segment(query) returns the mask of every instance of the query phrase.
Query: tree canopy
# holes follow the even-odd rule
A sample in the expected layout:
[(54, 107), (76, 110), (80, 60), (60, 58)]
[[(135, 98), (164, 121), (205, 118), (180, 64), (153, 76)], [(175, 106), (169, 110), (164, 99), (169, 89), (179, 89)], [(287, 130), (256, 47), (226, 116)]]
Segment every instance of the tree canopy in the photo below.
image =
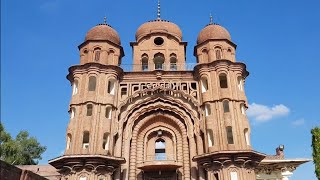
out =
[(311, 130), (312, 135), (312, 139), (313, 155), (313, 159), (315, 166), (315, 170), (316, 176), (317, 176), (319, 180), (320, 178), (320, 127), (316, 127)]
[(0, 159), (4, 161), (13, 165), (34, 165), (38, 164), (38, 160), (42, 159), (41, 155), (44, 151), (45, 153), (46, 148), (45, 146), (41, 146), (40, 144), (35, 137), (29, 137), (29, 133), (26, 131), (20, 131), (14, 140), (9, 133), (5, 131), (4, 127), (0, 121)]

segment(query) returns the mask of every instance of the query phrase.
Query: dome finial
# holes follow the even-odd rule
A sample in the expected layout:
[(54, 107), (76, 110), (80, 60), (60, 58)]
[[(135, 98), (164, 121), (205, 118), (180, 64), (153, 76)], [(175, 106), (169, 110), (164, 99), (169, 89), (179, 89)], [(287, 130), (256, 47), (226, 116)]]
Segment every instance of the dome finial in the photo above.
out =
[(161, 17), (160, 8), (160, 0), (158, 0), (158, 4), (157, 15), (157, 20), (160, 20), (161, 19), (160, 15)]
[(211, 12), (210, 15), (210, 24), (209, 22), (210, 25), (213, 24), (213, 18)]
[(102, 23), (106, 25), (107, 24), (106, 21), (107, 19), (105, 15), (104, 18), (104, 23)]

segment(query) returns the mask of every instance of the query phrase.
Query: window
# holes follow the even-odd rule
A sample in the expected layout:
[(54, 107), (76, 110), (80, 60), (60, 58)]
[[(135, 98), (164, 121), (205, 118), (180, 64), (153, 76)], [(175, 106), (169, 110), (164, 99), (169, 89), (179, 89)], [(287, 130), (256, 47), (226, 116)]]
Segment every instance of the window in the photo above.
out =
[(201, 80), (202, 89), (201, 87), (202, 90), (202, 93), (206, 92), (208, 89), (208, 82), (206, 77), (202, 77)]
[(166, 148), (165, 141), (163, 139), (158, 139), (155, 143), (155, 160), (166, 160), (166, 153), (165, 146)]
[(229, 127), (226, 127), (227, 135), (227, 140), (228, 144), (234, 144), (233, 135), (232, 131), (232, 127), (231, 126), (227, 126)]
[(99, 61), (100, 60), (100, 56), (101, 50), (100, 48), (95, 48), (94, 51), (94, 59), (95, 61)]
[(207, 116), (211, 115), (211, 111), (210, 104), (205, 104), (205, 116)]
[(209, 57), (208, 56), (208, 51), (205, 49), (203, 49), (202, 52), (202, 59), (203, 63), (208, 62)]
[(232, 172), (230, 173), (231, 179), (232, 180), (238, 180), (237, 172)]
[(73, 83), (73, 89), (72, 94), (74, 95), (78, 93), (78, 80), (75, 80)]
[(79, 180), (87, 180), (87, 177), (83, 176), (81, 176)]
[(217, 50), (215, 51), (216, 55), (216, 59), (219, 60), (221, 59), (221, 50)]
[(88, 90), (91, 91), (95, 91), (96, 87), (96, 77), (92, 76), (90, 76), (89, 79)]
[(239, 76), (237, 79), (238, 85), (239, 90), (243, 91), (243, 81), (242, 77)]
[(224, 113), (230, 112), (229, 103), (229, 101), (228, 100), (224, 100), (223, 103), (223, 107)]
[(102, 146), (104, 150), (109, 150), (109, 133), (104, 133), (103, 138), (103, 142)]
[(72, 137), (70, 133), (68, 133), (67, 136), (67, 147), (66, 148), (67, 150), (71, 148), (71, 143)]
[(84, 131), (83, 136), (83, 144), (82, 142), (83, 146), (82, 145), (83, 149), (88, 149), (89, 147), (89, 132), (88, 131)]
[(227, 75), (223, 73), (219, 75), (220, 84), (220, 88), (228, 88), (227, 77)]
[(177, 59), (176, 54), (172, 53), (170, 56), (170, 70), (177, 70)]
[(108, 53), (108, 63), (110, 64), (114, 64), (114, 56), (115, 52), (112, 50), (111, 49)]
[(164, 39), (160, 37), (157, 37), (154, 39), (154, 43), (159, 46), (163, 44), (164, 43)]
[(157, 70), (161, 70), (163, 69), (164, 59), (164, 55), (161, 53), (157, 53), (156, 55), (155, 53), (154, 59), (155, 69)]
[(128, 95), (127, 94), (127, 88), (121, 88), (121, 97)]
[(148, 59), (149, 59), (147, 54), (143, 54), (142, 57), (141, 61), (142, 63), (142, 71), (148, 71)]
[(244, 131), (245, 140), (247, 145), (250, 145), (249, 137), (248, 128), (245, 128)]
[(219, 174), (218, 173), (214, 173), (215, 180), (219, 180)]
[(111, 119), (112, 112), (112, 108), (113, 107), (110, 106), (106, 107), (105, 117), (108, 119)]
[(245, 108), (244, 103), (241, 103), (240, 106), (241, 113), (245, 115), (245, 110), (246, 112)]
[(108, 93), (112, 95), (116, 94), (115, 93), (115, 81), (116, 80), (112, 79), (108, 81)]
[(214, 143), (213, 131), (210, 129), (207, 130), (208, 142), (208, 146), (211, 147), (215, 144)]
[(75, 111), (76, 111), (74, 107), (72, 109), (71, 107), (70, 117), (72, 120), (75, 116)]
[(92, 116), (93, 110), (93, 105), (92, 104), (88, 104), (87, 107), (86, 117), (87, 116)]
[(99, 176), (98, 180), (106, 180), (106, 177), (102, 175), (100, 176)]

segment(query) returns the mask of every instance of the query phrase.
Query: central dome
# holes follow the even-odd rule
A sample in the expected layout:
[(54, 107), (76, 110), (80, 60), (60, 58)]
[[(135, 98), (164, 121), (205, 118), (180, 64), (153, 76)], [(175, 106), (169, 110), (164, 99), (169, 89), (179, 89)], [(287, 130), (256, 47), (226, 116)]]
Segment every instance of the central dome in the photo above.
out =
[(171, 22), (164, 20), (159, 19), (151, 21), (150, 21), (143, 24), (139, 27), (136, 33), (135, 38), (136, 36), (136, 41), (138, 41), (143, 37), (150, 34), (157, 33), (164, 33), (169, 34), (175, 37), (180, 41), (182, 40), (182, 32), (179, 27), (175, 24)]

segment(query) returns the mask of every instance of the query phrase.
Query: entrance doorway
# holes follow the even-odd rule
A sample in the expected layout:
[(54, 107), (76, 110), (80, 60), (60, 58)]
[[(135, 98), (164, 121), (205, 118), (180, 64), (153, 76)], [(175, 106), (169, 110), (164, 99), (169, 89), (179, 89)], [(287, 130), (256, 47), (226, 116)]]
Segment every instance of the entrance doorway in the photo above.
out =
[(152, 171), (148, 172), (144, 172), (144, 178), (142, 179), (147, 180), (177, 180), (177, 173), (174, 171)]

